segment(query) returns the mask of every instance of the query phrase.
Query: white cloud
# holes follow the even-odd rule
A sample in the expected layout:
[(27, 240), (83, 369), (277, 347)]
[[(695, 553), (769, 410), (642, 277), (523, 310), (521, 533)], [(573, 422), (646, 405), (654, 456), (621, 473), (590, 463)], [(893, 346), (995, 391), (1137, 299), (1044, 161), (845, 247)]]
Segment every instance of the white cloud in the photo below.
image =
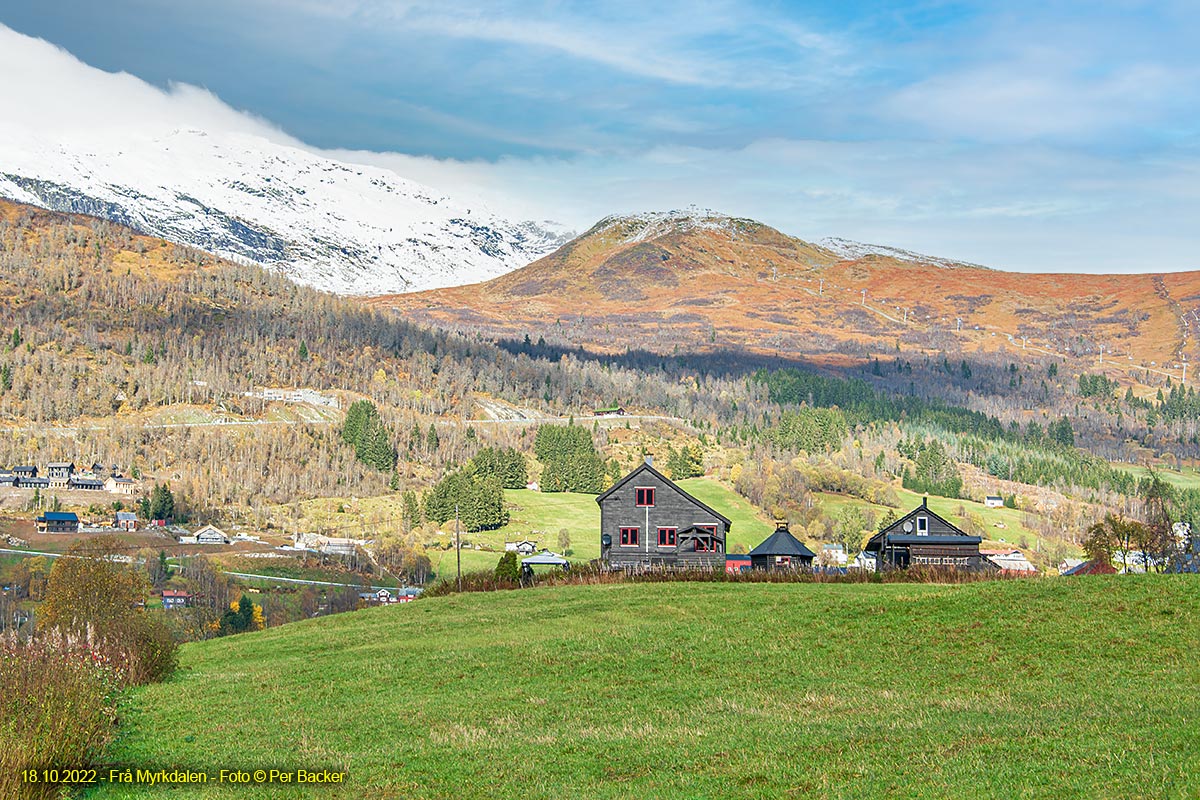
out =
[(0, 75), (21, 77), (0, 80), (0, 102), (7, 112), (0, 122), (31, 127), (46, 137), (88, 136), (104, 130), (135, 130), (147, 132), (166, 132), (180, 128), (234, 131), (262, 136), (276, 142), (292, 144), (298, 143), (261, 117), (232, 108), (206, 90), (186, 84), (173, 84), (166, 92), (126, 73), (108, 73), (88, 66), (63, 49), (0, 25)]

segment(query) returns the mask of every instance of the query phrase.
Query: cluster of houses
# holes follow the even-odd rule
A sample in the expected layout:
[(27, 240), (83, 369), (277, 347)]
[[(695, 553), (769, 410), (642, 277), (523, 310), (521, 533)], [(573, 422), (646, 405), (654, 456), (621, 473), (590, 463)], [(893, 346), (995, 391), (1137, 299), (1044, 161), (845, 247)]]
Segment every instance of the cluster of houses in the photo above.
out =
[(851, 559), (841, 545), (825, 545), (820, 556), (791, 534), (785, 520), (776, 520), (776, 531), (747, 554), (729, 554), (725, 545), (732, 522), (722, 514), (691, 495), (655, 469), (649, 459), (597, 498), (601, 515), (601, 558), (609, 568), (628, 570), (687, 568), (725, 569), (730, 572), (758, 569), (774, 570), (851, 569), (879, 570), (915, 566), (948, 567), (964, 570), (1032, 574), (1038, 572), (1019, 550), (980, 550), (981, 537), (969, 535), (922, 504), (871, 537), (861, 552)]
[(106, 491), (114, 494), (132, 496), (137, 492), (138, 482), (119, 474), (115, 466), (103, 477), (106, 471), (102, 465), (95, 463), (89, 469), (81, 470), (72, 462), (54, 462), (46, 465), (44, 472), (34, 465), (17, 466), (10, 469), (0, 469), (0, 488), (53, 489), (95, 491)]

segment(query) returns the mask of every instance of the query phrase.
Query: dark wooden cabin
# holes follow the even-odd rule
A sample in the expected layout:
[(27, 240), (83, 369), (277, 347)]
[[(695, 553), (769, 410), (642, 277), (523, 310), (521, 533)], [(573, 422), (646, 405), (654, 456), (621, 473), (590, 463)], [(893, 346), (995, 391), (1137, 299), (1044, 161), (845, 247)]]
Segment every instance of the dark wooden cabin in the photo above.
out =
[(791, 534), (786, 521), (777, 520), (774, 533), (749, 552), (753, 570), (808, 570), (812, 568), (815, 553)]
[(699, 568), (725, 569), (726, 537), (731, 525), (730, 520), (683, 490), (647, 462), (639, 466), (597, 498), (601, 515), (601, 560), (612, 569)]
[(873, 536), (864, 548), (866, 552), (875, 554), (877, 569), (904, 568), (911, 566), (945, 567), (969, 570), (996, 569), (979, 551), (981, 537), (968, 535), (929, 509), (923, 498), (921, 506), (905, 515)]

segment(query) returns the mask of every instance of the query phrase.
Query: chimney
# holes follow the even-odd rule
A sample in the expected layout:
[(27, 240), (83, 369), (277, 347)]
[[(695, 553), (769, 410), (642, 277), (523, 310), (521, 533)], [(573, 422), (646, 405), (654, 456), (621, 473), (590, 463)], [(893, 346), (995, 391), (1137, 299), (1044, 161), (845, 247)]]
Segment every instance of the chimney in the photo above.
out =
[(922, 502), (921, 507), (923, 508), (927, 508), (927, 504), (928, 496), (927, 494), (922, 497)]

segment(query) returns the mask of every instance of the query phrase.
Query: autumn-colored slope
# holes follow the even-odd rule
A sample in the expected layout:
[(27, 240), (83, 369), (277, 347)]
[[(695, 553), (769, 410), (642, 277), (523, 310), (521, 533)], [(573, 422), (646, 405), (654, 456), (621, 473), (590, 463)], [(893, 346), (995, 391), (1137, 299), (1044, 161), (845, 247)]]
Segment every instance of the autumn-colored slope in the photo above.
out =
[(1183, 319), (1200, 323), (1200, 273), (1095, 275), (1009, 273), (970, 265), (935, 265), (873, 255), (851, 261), (755, 222), (718, 217), (651, 215), (633, 218), (610, 218), (554, 253), (526, 267), (486, 283), (420, 293), (374, 298), (370, 302), (398, 308), (416, 319), (519, 336), (551, 327), (601, 348), (742, 347), (810, 354), (832, 350), (849, 338), (871, 346), (894, 345), (896, 340), (953, 351), (1020, 346), (1097, 360), (1102, 345), (1108, 362), (1159, 367), (1196, 355)]

